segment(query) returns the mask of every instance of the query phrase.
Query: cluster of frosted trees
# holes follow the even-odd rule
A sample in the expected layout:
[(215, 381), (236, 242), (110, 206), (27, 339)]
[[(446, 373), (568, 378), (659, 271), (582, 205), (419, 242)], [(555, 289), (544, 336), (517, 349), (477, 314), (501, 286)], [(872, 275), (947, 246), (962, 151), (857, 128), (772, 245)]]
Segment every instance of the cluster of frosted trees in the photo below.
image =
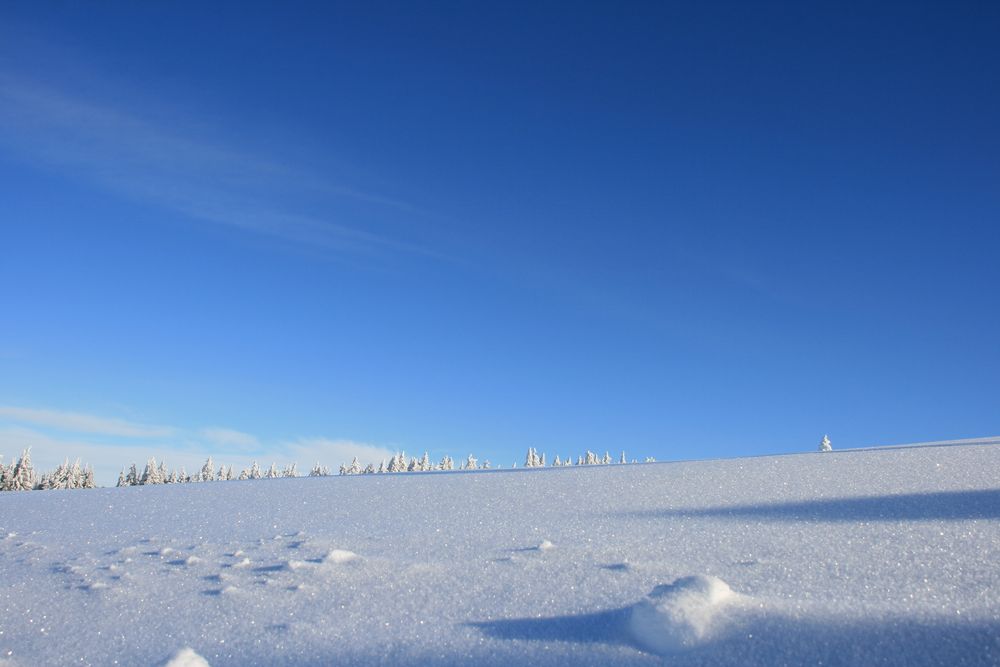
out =
[[(432, 463), (426, 451), (420, 459), (414, 458), (407, 459), (405, 452), (395, 454), (390, 460), (383, 459), (377, 467), (371, 463), (363, 467), (355, 456), (351, 464), (340, 466), (339, 474), (343, 475), (362, 474), (373, 474), (407, 472), (423, 472), (441, 470), (456, 470), (455, 461), (449, 456), (444, 456), (439, 463)], [(470, 455), (457, 469), (465, 470), (490, 469), (491, 463), (487, 460), (480, 464), (477, 458)]]
[[(350, 465), (340, 465), (340, 475), (393, 473), (398, 472), (420, 472), (456, 469), (454, 461), (450, 456), (444, 456), (439, 463), (432, 463), (426, 451), (421, 459), (407, 458), (405, 453), (398, 453), (388, 460), (384, 460), (376, 467), (373, 463), (363, 467), (355, 457)], [(600, 465), (613, 463), (612, 457), (608, 452), (602, 457), (588, 450), (585, 455), (577, 457), (575, 465)], [(543, 467), (547, 465), (545, 453), (539, 454), (535, 448), (529, 448), (523, 467)], [(481, 464), (476, 457), (470, 455), (457, 469), (462, 470), (482, 470), (492, 468), (488, 459)], [(557, 455), (552, 462), (551, 466), (569, 466), (574, 465), (573, 457), (568, 457), (564, 460)], [(623, 450), (618, 463), (625, 465), (628, 461)], [(644, 462), (654, 462), (653, 457), (647, 457)], [(517, 467), (516, 462), (512, 467)]]
[[(168, 470), (163, 462), (158, 464), (154, 458), (150, 458), (141, 474), (133, 463), (128, 470), (122, 470), (117, 481), (117, 487), (159, 484), (184, 483), (254, 479), (268, 479), (282, 477), (298, 477), (297, 466), (293, 463), (279, 470), (274, 462), (267, 470), (262, 470), (257, 462), (253, 461), (250, 466), (237, 474), (231, 466), (220, 466), (216, 471), (213, 459), (209, 457), (198, 473), (188, 475), (183, 467), (172, 471)], [(327, 469), (317, 465), (309, 475), (329, 474)]]
[(22, 454), (15, 462), (5, 466), (0, 460), (0, 491), (96, 488), (92, 469), (88, 466), (81, 466), (79, 460), (71, 464), (67, 460), (50, 473), (44, 473), (39, 476), (32, 465), (29, 447)]

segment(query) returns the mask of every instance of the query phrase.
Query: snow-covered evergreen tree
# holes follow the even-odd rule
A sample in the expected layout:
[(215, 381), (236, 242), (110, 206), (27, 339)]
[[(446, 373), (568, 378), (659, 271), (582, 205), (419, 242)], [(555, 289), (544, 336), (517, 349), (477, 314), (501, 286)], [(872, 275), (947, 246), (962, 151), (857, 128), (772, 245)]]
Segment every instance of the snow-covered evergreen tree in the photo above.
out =
[(249, 471), (249, 479), (261, 479), (262, 476), (258, 462), (252, 461), (251, 467)]
[(430, 461), (428, 452), (425, 451), (420, 461), (419, 470), (424, 471), (428, 471), (433, 470), (433, 465)]
[(356, 475), (357, 474), (361, 474), (362, 468), (359, 462), (357, 457), (354, 457), (348, 469), (348, 474)]
[(604, 456), (601, 461), (601, 463), (607, 465), (612, 463), (612, 458), (609, 452), (607, 450)]
[(461, 467), (461, 469), (466, 470), (476, 470), (478, 467), (478, 462), (476, 458), (471, 454), (469, 454), (465, 463)]
[(297, 463), (293, 463), (287, 466), (283, 471), (282, 476), (287, 477), (297, 477)]
[(215, 481), (215, 472), (213, 459), (210, 455), (203, 465), (199, 473), (196, 477), (196, 481), (205, 482)]
[(626, 456), (624, 450), (622, 450), (619, 462), (619, 464), (626, 464), (627, 462)]
[(148, 485), (164, 483), (164, 480), (159, 477), (159, 468), (154, 458), (150, 458), (139, 481), (140, 485)]
[(29, 447), (23, 451), (21, 456), (14, 464), (8, 475), (9, 479), (6, 484), (8, 490), (18, 491), (23, 490), (30, 490), (34, 489), (38, 481), (37, 476), (31, 461), (30, 452), (31, 448)]
[(127, 481), (126, 483), (125, 472), (123, 468), (121, 472), (120, 472), (116, 486), (120, 488), (123, 487), (128, 486)]
[(832, 444), (830, 440), (827, 435), (824, 435), (822, 441), (820, 442), (819, 449), (820, 452), (827, 452), (832, 451)]

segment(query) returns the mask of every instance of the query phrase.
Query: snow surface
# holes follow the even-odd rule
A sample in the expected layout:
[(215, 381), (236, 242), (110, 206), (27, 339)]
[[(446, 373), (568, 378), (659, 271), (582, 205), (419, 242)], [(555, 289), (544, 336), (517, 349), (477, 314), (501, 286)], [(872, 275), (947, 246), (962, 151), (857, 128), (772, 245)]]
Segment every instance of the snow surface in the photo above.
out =
[(0, 493), (0, 665), (444, 665), (559, 665), (1000, 664), (1000, 445), (859, 450), (714, 461), (493, 471), (260, 480), (90, 490)]

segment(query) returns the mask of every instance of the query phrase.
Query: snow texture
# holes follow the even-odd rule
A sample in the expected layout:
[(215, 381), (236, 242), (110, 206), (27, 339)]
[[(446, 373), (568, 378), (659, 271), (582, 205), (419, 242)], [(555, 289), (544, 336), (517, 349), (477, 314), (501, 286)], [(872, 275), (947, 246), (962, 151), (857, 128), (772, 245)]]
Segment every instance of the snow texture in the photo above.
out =
[(6, 667), (33, 665), (461, 665), (767, 665), (792, 664), (999, 665), (1000, 646), (1000, 445), (958, 445), (861, 450), (698, 462), (298, 478), (0, 494), (0, 663)]

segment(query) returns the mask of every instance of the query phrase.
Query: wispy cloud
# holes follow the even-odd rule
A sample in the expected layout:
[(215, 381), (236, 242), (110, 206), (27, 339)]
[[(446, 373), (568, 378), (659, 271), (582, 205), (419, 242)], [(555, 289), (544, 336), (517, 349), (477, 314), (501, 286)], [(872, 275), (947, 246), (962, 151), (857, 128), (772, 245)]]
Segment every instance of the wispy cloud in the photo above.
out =
[[(25, 449), (30, 447), (33, 464), (38, 471), (50, 471), (67, 459), (72, 461), (77, 459), (94, 469), (96, 482), (102, 486), (113, 486), (121, 469), (135, 463), (140, 469), (151, 458), (165, 462), (172, 469), (184, 468), (189, 473), (199, 470), (206, 457), (205, 451), (178, 448), (165, 442), (145, 442), (141, 445), (131, 444), (114, 444), (103, 441), (93, 441), (77, 437), (59, 437), (34, 429), (17, 426), (0, 426), (0, 454), (4, 463), (9, 463)], [(240, 461), (232, 459), (231, 464), (240, 465)], [(231, 463), (220, 460), (216, 463)]]
[(29, 423), (70, 432), (126, 437), (152, 438), (174, 435), (176, 430), (168, 427), (139, 424), (120, 419), (103, 417), (83, 413), (5, 405), (0, 407), (0, 416), (16, 422)]
[(251, 434), (232, 429), (216, 427), (201, 428), (197, 434), (205, 441), (219, 447), (250, 451), (260, 448), (260, 443), (257, 437)]
[(151, 456), (173, 468), (185, 467), (189, 473), (198, 468), (212, 455), (216, 465), (223, 463), (242, 469), (254, 459), (265, 465), (274, 462), (282, 466), (295, 462), (305, 469), (317, 462), (334, 468), (357, 457), (363, 464), (376, 463), (393, 455), (393, 451), (382, 446), (346, 439), (307, 437), (265, 442), (251, 433), (219, 426), (190, 429), (168, 426), (151, 426), (114, 418), (60, 410), (2, 405), (0, 409), (0, 452), (7, 462), (30, 446), (36, 467), (42, 470), (53, 468), (67, 458), (93, 465), (99, 485), (113, 485), (120, 469), (133, 463), (142, 466)]
[(343, 439), (333, 440), (320, 437), (300, 438), (300, 439), (283, 443), (282, 450), (286, 452), (290, 459), (310, 464), (317, 462), (325, 463), (332, 462), (336, 465), (349, 462), (356, 457), (363, 466), (369, 463), (377, 463), (394, 455), (394, 451), (380, 446)]
[[(290, 166), (283, 161), (204, 139), (211, 131), (162, 111), (144, 112), (121, 102), (122, 94), (111, 99), (93, 99), (70, 88), (32, 80), (0, 69), (0, 139), (25, 160), (67, 170), (70, 176), (89, 180), (106, 190), (198, 220), (336, 251), (367, 254), (389, 251), (435, 254), (371, 221), (389, 210), (407, 217), (419, 212), (414, 206), (380, 194), (366, 192)], [(294, 207), (302, 199), (329, 213), (321, 216)]]

